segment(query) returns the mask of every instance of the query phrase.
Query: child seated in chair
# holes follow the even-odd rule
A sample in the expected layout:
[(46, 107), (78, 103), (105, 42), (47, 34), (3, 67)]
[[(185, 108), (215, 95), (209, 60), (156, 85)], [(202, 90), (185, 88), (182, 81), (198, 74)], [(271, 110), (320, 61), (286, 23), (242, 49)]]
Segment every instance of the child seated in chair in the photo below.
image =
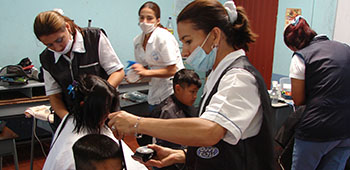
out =
[[(107, 136), (114, 140), (117, 144), (118, 141), (110, 129), (105, 123), (108, 114), (115, 111), (119, 110), (119, 98), (118, 93), (114, 87), (109, 84), (106, 80), (94, 75), (83, 75), (71, 85), (70, 94), (73, 99), (74, 103), (72, 110), (72, 112), (64, 116), (56, 131), (52, 141), (50, 151), (46, 159), (43, 169), (46, 170), (74, 170), (76, 166), (75, 165), (72, 147), (75, 142), (82, 137), (89, 134), (102, 134)], [(127, 169), (146, 169), (144, 166), (131, 158), (132, 150), (123, 142), (121, 141)]]
[[(152, 112), (152, 117), (167, 119), (179, 118), (192, 117), (198, 117), (197, 112), (193, 105), (196, 99), (198, 90), (200, 89), (202, 83), (198, 75), (195, 71), (187, 69), (182, 69), (177, 72), (174, 76), (173, 81), (173, 86), (174, 94), (173, 94), (161, 102), (159, 106)], [(184, 149), (187, 147), (160, 139), (156, 139), (156, 144), (174, 149)], [(167, 167), (162, 168), (159, 170), (173, 170), (182, 169), (182, 165), (176, 165), (178, 164)], [(153, 169), (158, 169), (157, 167)]]
[[(175, 73), (173, 80), (173, 87), (174, 93), (160, 103), (160, 105), (152, 112), (152, 116), (156, 118), (171, 119), (175, 118), (194, 117), (198, 116), (196, 110), (193, 105), (197, 97), (197, 93), (201, 85), (201, 81), (198, 75), (195, 71), (187, 69), (182, 69)], [(157, 139), (157, 144), (162, 146), (169, 147), (175, 149), (180, 149), (181, 145), (170, 143), (163, 140)]]

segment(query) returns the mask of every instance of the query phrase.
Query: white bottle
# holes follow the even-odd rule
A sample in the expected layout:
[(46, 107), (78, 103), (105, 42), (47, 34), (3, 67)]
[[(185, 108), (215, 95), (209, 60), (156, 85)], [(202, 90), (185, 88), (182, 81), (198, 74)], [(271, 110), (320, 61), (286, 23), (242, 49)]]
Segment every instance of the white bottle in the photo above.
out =
[(278, 89), (277, 85), (278, 87), (278, 82), (276, 81), (272, 81), (272, 87), (270, 95), (272, 105), (273, 104), (277, 104), (278, 102), (279, 94), (277, 93), (279, 93)]
[(166, 28), (167, 28), (168, 31), (172, 34), (174, 34), (174, 32), (172, 24), (172, 20), (171, 16), (169, 16)]

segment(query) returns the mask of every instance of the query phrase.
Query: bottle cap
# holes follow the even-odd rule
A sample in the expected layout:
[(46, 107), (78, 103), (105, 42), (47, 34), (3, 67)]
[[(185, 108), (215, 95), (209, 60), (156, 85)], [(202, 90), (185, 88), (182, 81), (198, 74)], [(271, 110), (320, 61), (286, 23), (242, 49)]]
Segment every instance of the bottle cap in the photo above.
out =
[(128, 66), (125, 68), (128, 68), (134, 64), (138, 63), (136, 61), (132, 61), (128, 60), (127, 63), (128, 61)]
[(278, 83), (278, 81), (272, 81), (272, 87), (277, 87)]

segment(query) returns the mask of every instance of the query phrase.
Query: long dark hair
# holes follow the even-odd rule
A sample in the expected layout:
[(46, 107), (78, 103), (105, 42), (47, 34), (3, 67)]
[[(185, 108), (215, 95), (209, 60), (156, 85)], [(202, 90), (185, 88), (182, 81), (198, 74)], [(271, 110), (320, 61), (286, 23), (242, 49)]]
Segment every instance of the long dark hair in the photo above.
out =
[(243, 7), (237, 7), (237, 20), (232, 24), (229, 20), (228, 15), (226, 10), (221, 3), (215, 0), (195, 0), (188, 4), (179, 14), (177, 19), (177, 23), (187, 20), (194, 24), (194, 29), (203, 30), (207, 34), (215, 27), (219, 28), (223, 31), (227, 38), (226, 40), (228, 44), (229, 44), (236, 49), (243, 49), (247, 52), (249, 49), (248, 44), (254, 42), (257, 36), (251, 29), (250, 25), (249, 20)]
[(142, 9), (147, 7), (148, 8), (149, 8), (153, 10), (157, 19), (161, 18), (160, 17), (160, 9), (158, 5), (154, 2), (151, 1), (145, 2), (140, 8), (138, 12), (139, 16)]
[(118, 93), (114, 87), (110, 85), (107, 81), (95, 75), (82, 75), (77, 81), (76, 91), (72, 113), (75, 123), (75, 127), (74, 131), (79, 132), (85, 128), (89, 133), (100, 133), (100, 128), (104, 121), (107, 117), (108, 113), (114, 112), (119, 110), (119, 100)]
[[(150, 1), (148, 1), (144, 3), (140, 8), (138, 12), (139, 17), (140, 15), (140, 13), (143, 8), (150, 8), (155, 14), (156, 19), (159, 19), (161, 15), (161, 11), (159, 6), (154, 2)], [(163, 28), (165, 27), (163, 25), (159, 23), (157, 26)]]

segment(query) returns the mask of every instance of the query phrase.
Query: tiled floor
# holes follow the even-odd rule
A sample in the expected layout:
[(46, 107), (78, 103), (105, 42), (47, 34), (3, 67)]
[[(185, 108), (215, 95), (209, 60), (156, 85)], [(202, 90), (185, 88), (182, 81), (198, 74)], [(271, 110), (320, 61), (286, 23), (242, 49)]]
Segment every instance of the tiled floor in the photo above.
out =
[[(17, 143), (17, 151), (19, 163), (19, 170), (29, 170), (30, 168), (30, 142), (27, 142), (23, 143)], [(40, 146), (38, 142), (36, 142), (35, 147), (33, 167), (33, 170), (41, 170), (43, 166), (45, 161), (45, 157), (40, 148)], [(14, 170), (15, 168), (14, 164), (13, 157), (14, 156), (11, 155), (3, 157), (3, 170)], [(131, 136), (127, 137), (125, 137), (124, 141), (126, 142), (133, 151), (135, 151), (138, 146), (135, 137)], [(43, 147), (46, 154), (48, 153), (51, 140), (47, 139), (43, 140), (42, 141)]]
[[(24, 142), (22, 143), (17, 143), (17, 152), (19, 165), (19, 169), (22, 170), (29, 170), (30, 168), (30, 142)], [(40, 148), (39, 142), (38, 144), (37, 141), (34, 147), (35, 148), (33, 166), (33, 170), (41, 170), (43, 166), (45, 159), (45, 157)], [(15, 168), (12, 154), (7, 156), (3, 157), (3, 170), (14, 170)], [(51, 141), (48, 139), (46, 139), (41, 141), (43, 145), (44, 150), (47, 155), (49, 148), (49, 146)]]

